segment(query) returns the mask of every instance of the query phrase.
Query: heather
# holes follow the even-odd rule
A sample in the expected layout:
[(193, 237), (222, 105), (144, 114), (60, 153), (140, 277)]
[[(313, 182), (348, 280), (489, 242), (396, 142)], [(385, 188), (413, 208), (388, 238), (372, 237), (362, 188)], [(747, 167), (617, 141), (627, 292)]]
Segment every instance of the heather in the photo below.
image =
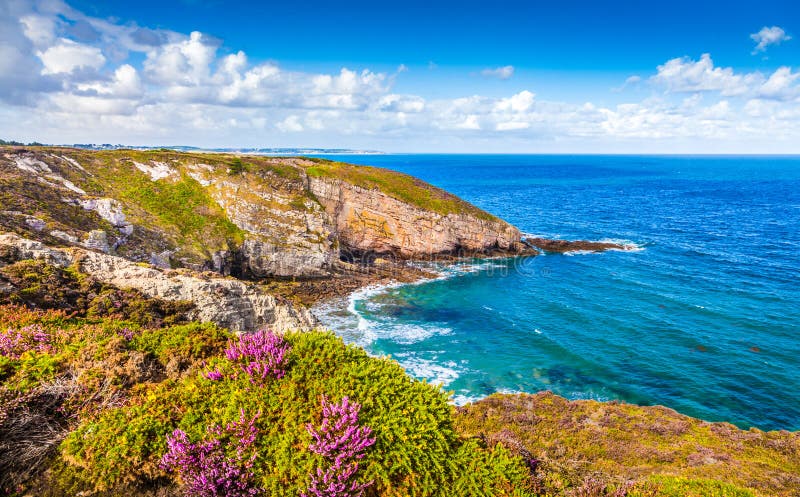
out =
[[(63, 311), (40, 311), (5, 305), (0, 308), (1, 327), (18, 331), (27, 326), (42, 326), (52, 349), (24, 351), (19, 357), (1, 356), (5, 416), (1, 454), (5, 490), (31, 491), (39, 495), (117, 495), (124, 492), (134, 495), (214, 495), (222, 490), (247, 495), (256, 489), (263, 495), (371, 495), (449, 495), (454, 488), (462, 495), (529, 495), (529, 471), (524, 461), (502, 446), (491, 446), (457, 436), (446, 394), (438, 388), (408, 377), (393, 360), (370, 358), (359, 348), (345, 346), (338, 337), (322, 332), (273, 335), (267, 331), (238, 338), (211, 325), (188, 324), (151, 328), (132, 321), (67, 316)], [(29, 436), (47, 438), (46, 450), (30, 455)]]
[(501, 443), (536, 461), (535, 480), (540, 491), (549, 495), (627, 495), (632, 497), (663, 496), (706, 497), (795, 496), (800, 488), (800, 432), (742, 430), (728, 423), (710, 423), (686, 416), (661, 406), (646, 407), (614, 402), (568, 401), (549, 392), (534, 395), (496, 395), (457, 409), (455, 425), (462, 436), (478, 437), (490, 444)]

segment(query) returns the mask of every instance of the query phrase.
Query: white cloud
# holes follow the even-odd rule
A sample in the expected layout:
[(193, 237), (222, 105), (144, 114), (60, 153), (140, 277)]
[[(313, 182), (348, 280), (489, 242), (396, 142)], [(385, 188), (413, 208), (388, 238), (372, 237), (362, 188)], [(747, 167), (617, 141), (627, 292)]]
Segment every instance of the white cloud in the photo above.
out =
[(790, 100), (800, 96), (800, 87), (796, 83), (800, 77), (800, 73), (793, 73), (791, 68), (783, 66), (779, 68), (770, 76), (768, 80), (761, 85), (758, 90), (758, 95), (761, 97), (779, 100)]
[(385, 111), (389, 111), (409, 113), (418, 113), (423, 111), (425, 107), (425, 100), (419, 96), (411, 95), (407, 95), (389, 94), (389, 95), (382, 96), (378, 102), (378, 108)]
[(765, 52), (770, 45), (778, 45), (782, 42), (792, 40), (791, 36), (787, 35), (781, 27), (775, 26), (769, 27), (765, 26), (758, 32), (750, 35), (751, 39), (757, 43), (752, 53), (756, 54), (760, 52)]
[(39, 15), (28, 15), (21, 18), (20, 22), (23, 26), (25, 36), (37, 47), (46, 47), (52, 45), (55, 40), (56, 21), (52, 18)]
[(83, 92), (93, 92), (98, 95), (108, 95), (113, 97), (126, 99), (139, 97), (143, 95), (144, 89), (138, 73), (130, 64), (125, 64), (120, 66), (116, 69), (110, 82), (96, 82), (80, 84), (76, 87)]
[(462, 122), (458, 123), (455, 127), (459, 129), (470, 130), (480, 130), (481, 127), (478, 121), (478, 116), (473, 114), (469, 114), (471, 115), (466, 116)]
[(276, 125), (279, 130), (286, 132), (301, 132), (305, 129), (300, 122), (299, 117), (295, 115), (291, 115)]
[(519, 113), (527, 111), (533, 106), (535, 95), (529, 91), (525, 90), (508, 98), (500, 99), (494, 106), (494, 110), (501, 112), (508, 112)]
[(482, 70), (481, 73), (482, 76), (491, 77), (497, 78), (502, 80), (506, 80), (512, 77), (516, 69), (511, 65), (507, 65), (502, 67), (492, 68), (487, 68)]
[(149, 52), (144, 63), (145, 72), (154, 82), (165, 85), (190, 86), (195, 86), (207, 81), (210, 75), (210, 64), (214, 61), (217, 47), (199, 32), (195, 31), (186, 39), (160, 46)]
[(652, 82), (674, 92), (718, 91), (725, 96), (740, 95), (748, 91), (750, 85), (764, 78), (759, 73), (753, 73), (743, 76), (734, 74), (733, 68), (725, 68), (715, 67), (709, 54), (703, 54), (698, 62), (685, 57), (672, 59), (657, 67), (657, 74), (650, 78)]
[(46, 75), (64, 73), (71, 73), (78, 69), (100, 69), (105, 63), (106, 59), (98, 48), (78, 43), (68, 39), (60, 38), (56, 44), (37, 54), (41, 60), (44, 66), (42, 74)]
[[(395, 82), (405, 65), (388, 74), (365, 68), (342, 68), (329, 72), (311, 72), (287, 69), (275, 62), (251, 62), (243, 51), (228, 52), (221, 41), (199, 31), (185, 34), (92, 18), (53, 0), (47, 2), (48, 9), (35, 9), (24, 2), (12, 3), (21, 9), (12, 12), (0, 0), (0, 100), (12, 104), (0, 106), (0, 136), (19, 139), (64, 142), (182, 143), (205, 146), (286, 146), (297, 145), (416, 150), (422, 145), (441, 150), (528, 150), (540, 146), (576, 146), (575, 151), (589, 144), (612, 147), (621, 143), (647, 150), (678, 151), (676, 143), (697, 143), (702, 152), (713, 142), (742, 147), (752, 143), (766, 144), (766, 151), (773, 151), (773, 140), (785, 140), (785, 150), (800, 152), (800, 71), (784, 66), (770, 73), (736, 71), (728, 67), (716, 67), (708, 53), (698, 59), (674, 58), (657, 67), (654, 76), (630, 76), (614, 99), (623, 103), (611, 106), (593, 102), (570, 103), (551, 101), (526, 89), (493, 96), (433, 92), (434, 98), (395, 90)], [(499, 78), (512, 77), (515, 68), (508, 66), (484, 70), (483, 75)], [(642, 98), (643, 91), (624, 93), (629, 86), (662, 89), (658, 97)]]
[(502, 122), (496, 124), (496, 130), (501, 131), (505, 131), (520, 130), (530, 128), (531, 124), (526, 122), (512, 121)]

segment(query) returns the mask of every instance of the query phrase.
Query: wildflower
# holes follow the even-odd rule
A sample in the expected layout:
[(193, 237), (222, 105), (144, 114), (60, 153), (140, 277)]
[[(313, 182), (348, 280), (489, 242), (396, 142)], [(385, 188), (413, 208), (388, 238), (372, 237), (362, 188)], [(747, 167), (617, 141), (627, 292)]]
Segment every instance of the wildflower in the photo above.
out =
[(364, 457), (366, 449), (375, 444), (375, 438), (370, 436), (373, 430), (366, 426), (359, 426), (358, 417), (361, 406), (357, 403), (351, 403), (348, 397), (343, 397), (340, 403), (332, 403), (322, 396), (323, 418), (319, 429), (310, 424), (306, 428), (313, 440), (309, 447), (312, 452), (322, 455), (328, 460), (328, 466), (317, 468), (316, 474), (312, 474), (308, 493), (304, 493), (302, 497), (360, 497), (373, 482), (360, 483), (354, 478), (359, 466), (357, 461)]
[[(246, 418), (243, 409), (240, 413), (240, 419), (223, 427), (215, 426), (207, 429), (212, 438), (199, 442), (190, 442), (186, 433), (177, 428), (167, 439), (167, 453), (162, 457), (161, 466), (165, 470), (178, 472), (183, 483), (185, 495), (195, 497), (245, 497), (257, 495), (261, 489), (254, 486), (252, 467), (257, 454), (253, 445), (257, 435), (255, 421), (259, 414), (250, 419)], [(235, 456), (227, 456), (223, 443), (226, 439), (236, 446)]]
[(285, 374), (285, 368), (288, 354), (291, 348), (283, 337), (268, 330), (259, 330), (254, 333), (242, 335), (237, 342), (230, 342), (225, 352), (226, 356), (229, 360), (242, 363), (242, 370), (246, 372), (253, 383), (265, 380), (269, 377), (282, 378)]

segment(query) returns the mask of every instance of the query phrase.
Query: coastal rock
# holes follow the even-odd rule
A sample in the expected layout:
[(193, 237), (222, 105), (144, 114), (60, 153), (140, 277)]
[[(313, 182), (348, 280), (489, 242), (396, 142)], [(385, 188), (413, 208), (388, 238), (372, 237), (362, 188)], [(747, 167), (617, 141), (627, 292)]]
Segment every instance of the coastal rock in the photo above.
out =
[(110, 253), (110, 247), (108, 241), (108, 237), (106, 232), (102, 230), (91, 230), (82, 244), (87, 248), (94, 250), (98, 250), (105, 253)]
[(234, 279), (217, 277), (204, 277), (188, 272), (167, 271), (139, 265), (123, 258), (78, 248), (62, 249), (53, 249), (39, 242), (25, 239), (11, 233), (0, 233), (0, 255), (8, 262), (27, 259), (42, 259), (53, 265), (66, 267), (74, 264), (98, 281), (122, 288), (133, 288), (150, 297), (173, 301), (192, 301), (196, 307), (189, 319), (213, 323), (237, 331), (251, 331), (265, 326), (279, 332), (290, 330), (307, 330), (315, 327), (318, 323), (308, 310), (295, 308), (288, 302), (280, 302), (273, 296), (262, 291), (254, 285)]
[(522, 241), (529, 245), (540, 249), (547, 252), (563, 253), (580, 251), (595, 252), (600, 252), (608, 250), (632, 250), (631, 246), (608, 242), (600, 242), (581, 240), (572, 241), (564, 240), (558, 240), (539, 238), (526, 238)]

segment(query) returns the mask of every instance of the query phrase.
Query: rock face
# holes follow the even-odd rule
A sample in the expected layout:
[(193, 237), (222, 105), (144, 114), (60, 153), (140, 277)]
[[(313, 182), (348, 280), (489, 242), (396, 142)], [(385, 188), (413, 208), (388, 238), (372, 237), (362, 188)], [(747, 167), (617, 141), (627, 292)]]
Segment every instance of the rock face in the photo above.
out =
[(267, 327), (280, 332), (291, 330), (307, 330), (317, 326), (317, 321), (307, 309), (295, 309), (291, 304), (279, 302), (275, 297), (259, 290), (256, 286), (239, 280), (217, 277), (201, 277), (190, 272), (167, 271), (142, 266), (119, 257), (77, 248), (61, 249), (50, 248), (39, 242), (25, 239), (13, 234), (0, 233), (0, 256), (6, 260), (41, 259), (51, 264), (62, 267), (77, 264), (81, 271), (92, 275), (96, 280), (122, 288), (135, 288), (150, 297), (173, 301), (192, 301), (195, 305), (194, 314), (188, 317), (199, 321), (212, 322), (222, 327), (238, 331), (251, 331), (261, 327)]
[(502, 220), (481, 219), (468, 214), (451, 213), (443, 215), (414, 206), (374, 189), (367, 189), (341, 180), (310, 177), (309, 189), (318, 199), (335, 222), (337, 234), (343, 246), (359, 252), (390, 253), (405, 258), (419, 258), (442, 253), (452, 253), (460, 251), (481, 252), (498, 249), (516, 252), (520, 237), (520, 231)]
[[(0, 207), (0, 228), (51, 245), (79, 246), (163, 267), (182, 267), (247, 277), (321, 278), (341, 269), (341, 258), (362, 254), (382, 254), (406, 259), (425, 258), (439, 254), (496, 252), (520, 253), (524, 250), (518, 229), (422, 181), (386, 170), (310, 159), (126, 150), (98, 152), (53, 147), (27, 148), (0, 147), (0, 193), (6, 194)], [(393, 181), (411, 190), (391, 189)], [(431, 206), (418, 199), (435, 200)], [(314, 175), (324, 168), (326, 176)]]

